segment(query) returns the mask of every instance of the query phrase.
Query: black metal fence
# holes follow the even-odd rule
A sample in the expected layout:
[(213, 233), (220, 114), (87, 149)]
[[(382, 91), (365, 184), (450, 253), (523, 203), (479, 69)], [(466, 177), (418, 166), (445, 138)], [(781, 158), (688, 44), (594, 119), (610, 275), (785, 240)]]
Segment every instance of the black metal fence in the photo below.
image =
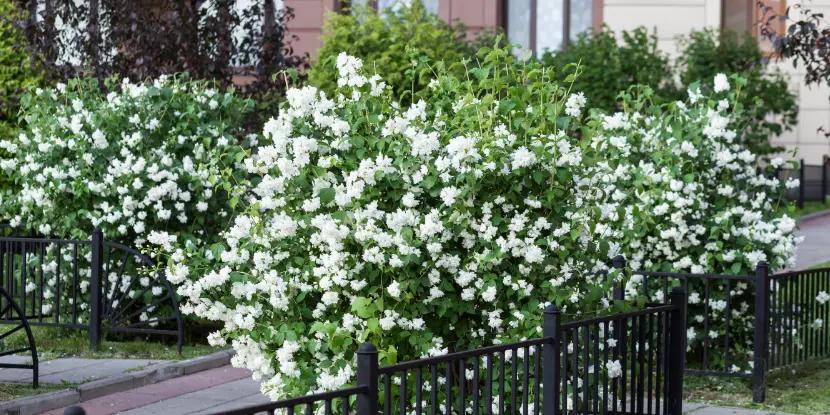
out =
[(311, 414), (321, 409), (326, 414), (425, 414), (544, 414), (681, 414), (686, 322), (685, 313), (686, 295), (682, 288), (677, 287), (670, 294), (671, 304), (650, 306), (638, 311), (563, 323), (561, 313), (552, 305), (545, 309), (542, 338), (466, 351), (379, 367), (377, 349), (371, 344), (363, 344), (357, 352), (357, 379), (354, 387), (222, 412), (221, 415), (242, 415), (262, 413)]
[(769, 316), (766, 327), (770, 340), (767, 352), (768, 369), (780, 369), (815, 358), (822, 358), (830, 356), (830, 332), (825, 324), (830, 318), (830, 280), (830, 268), (799, 271), (772, 275), (770, 279)]
[[(770, 274), (766, 262), (758, 262), (755, 274), (750, 276), (667, 272), (632, 272), (625, 287), (620, 287), (613, 292), (616, 300), (640, 295), (658, 301), (667, 296), (671, 287), (682, 286), (688, 294), (686, 340), (690, 347), (686, 355), (685, 374), (751, 379), (753, 387), (753, 400), (758, 403), (765, 401), (766, 373), (817, 358), (830, 357), (830, 330), (825, 326), (830, 316), (830, 268)], [(620, 257), (614, 259), (614, 268), (625, 269), (625, 260)]]
[(806, 165), (803, 158), (800, 161), (798, 169), (777, 169), (774, 174), (780, 181), (785, 182), (790, 178), (800, 180), (799, 186), (785, 191), (784, 196), (787, 200), (795, 201), (799, 208), (803, 208), (805, 201), (820, 201), (826, 204), (826, 197), (830, 191), (830, 166), (828, 166), (829, 160), (825, 157), (824, 162), (819, 165)]
[[(183, 326), (176, 293), (161, 271), (156, 271), (152, 260), (134, 249), (105, 240), (102, 231), (95, 229), (90, 241), (14, 236), (0, 236), (0, 285), (18, 305), (30, 325), (88, 329), (91, 349), (96, 349), (103, 332), (118, 332), (167, 335), (176, 336), (179, 353), (183, 342)], [(20, 320), (9, 307), (10, 301), (0, 297), (0, 324), (18, 324)], [(4, 233), (19, 234), (6, 229)]]
[[(691, 329), (683, 335), (691, 347), (686, 357), (685, 374), (745, 378), (753, 380), (753, 399), (757, 402), (763, 402), (765, 395), (765, 362), (763, 353), (755, 353), (755, 344), (767, 344), (768, 335), (765, 325), (753, 323), (767, 320), (770, 313), (768, 306), (762, 299), (768, 298), (770, 277), (767, 264), (762, 261), (757, 265), (755, 276), (745, 276), (718, 274), (699, 274), (672, 272), (656, 272), (634, 271), (627, 279), (627, 286), (616, 289), (614, 293), (615, 299), (630, 298), (639, 295), (658, 300), (667, 297), (671, 287), (680, 286), (688, 293), (687, 314), (687, 326)], [(614, 268), (625, 269), (625, 260), (618, 256), (614, 261)], [(735, 324), (736, 317), (745, 315), (751, 317), (744, 320), (744, 324)], [(699, 337), (698, 330), (703, 333)]]

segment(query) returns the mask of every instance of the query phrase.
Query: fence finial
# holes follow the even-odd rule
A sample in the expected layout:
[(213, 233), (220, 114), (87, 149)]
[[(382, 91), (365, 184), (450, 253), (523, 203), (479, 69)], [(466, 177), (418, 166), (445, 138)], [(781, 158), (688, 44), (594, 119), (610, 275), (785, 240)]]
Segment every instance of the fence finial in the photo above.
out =
[(561, 312), (560, 311), (554, 302), (551, 302), (549, 305), (544, 308), (544, 313), (547, 314), (558, 314)]
[(370, 343), (364, 343), (358, 348), (358, 353), (366, 354), (367, 353), (378, 353), (378, 351), (374, 344)]
[(616, 255), (612, 260), (612, 263), (614, 268), (619, 269), (624, 268), (626, 264), (626, 260), (624, 256), (620, 255)]

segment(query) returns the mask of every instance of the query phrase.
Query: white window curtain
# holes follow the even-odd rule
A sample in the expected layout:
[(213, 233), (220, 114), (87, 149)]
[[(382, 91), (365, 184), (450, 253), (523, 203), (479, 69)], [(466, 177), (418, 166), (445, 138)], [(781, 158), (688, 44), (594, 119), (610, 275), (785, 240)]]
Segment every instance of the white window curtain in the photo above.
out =
[(577, 35), (593, 28), (592, 9), (592, 0), (571, 0), (570, 17), (570, 38), (572, 41), (577, 39)]
[(564, 23), (563, 19), (564, 9), (564, 0), (537, 0), (537, 5), (536, 16), (537, 20), (536, 27), (536, 46), (535, 53), (542, 54), (547, 51), (553, 51), (560, 50), (562, 45), (564, 29), (563, 27)]
[(530, 32), (531, 10), (531, 0), (509, 0), (507, 3), (507, 36), (510, 42), (521, 45), (525, 49), (530, 48)]

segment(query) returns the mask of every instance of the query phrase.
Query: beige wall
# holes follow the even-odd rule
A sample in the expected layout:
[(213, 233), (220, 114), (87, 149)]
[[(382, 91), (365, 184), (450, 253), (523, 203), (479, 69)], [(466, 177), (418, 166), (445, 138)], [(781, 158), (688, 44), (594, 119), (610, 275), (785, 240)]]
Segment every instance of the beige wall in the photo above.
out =
[(686, 34), (694, 28), (701, 28), (707, 26), (719, 26), (721, 19), (721, 0), (604, 0), (603, 14), (605, 23), (615, 31), (630, 30), (640, 26), (644, 26), (651, 29), (656, 27), (660, 48), (673, 57), (677, 55), (677, 46), (676, 37), (682, 34)]
[[(677, 56), (677, 43), (675, 39), (678, 35), (685, 34), (694, 28), (713, 27), (720, 26), (721, 17), (720, 0), (605, 0), (604, 11), (605, 21), (613, 30), (629, 30), (641, 25), (648, 27), (656, 27), (661, 48), (672, 56)], [(789, 61), (772, 63), (791, 76), (790, 84), (792, 89), (799, 97), (800, 110), (798, 124), (793, 131), (788, 132), (777, 138), (773, 142), (790, 150), (797, 147), (799, 151), (795, 158), (804, 158), (808, 164), (817, 164), (821, 162), (823, 155), (830, 154), (830, 142), (821, 133), (817, 134), (816, 130), (823, 125), (830, 132), (830, 89), (826, 85), (821, 87), (808, 87), (804, 85), (804, 73), (802, 68), (794, 69)], [(812, 0), (811, 9), (830, 15), (830, 0)]]
[[(790, 84), (793, 91), (798, 94), (800, 107), (799, 122), (794, 131), (789, 132), (774, 140), (775, 143), (783, 146), (790, 150), (798, 147), (796, 158), (804, 158), (807, 164), (820, 164), (824, 155), (830, 154), (830, 143), (823, 133), (817, 133), (817, 129), (822, 126), (830, 132), (830, 89), (826, 84), (818, 86), (807, 87), (804, 83), (804, 70), (801, 65), (794, 69), (791, 63), (786, 61), (774, 63), (784, 72), (790, 74), (791, 78)], [(810, 10), (830, 16), (830, 0), (812, 0)], [(798, 11), (791, 11), (792, 15), (796, 18)]]

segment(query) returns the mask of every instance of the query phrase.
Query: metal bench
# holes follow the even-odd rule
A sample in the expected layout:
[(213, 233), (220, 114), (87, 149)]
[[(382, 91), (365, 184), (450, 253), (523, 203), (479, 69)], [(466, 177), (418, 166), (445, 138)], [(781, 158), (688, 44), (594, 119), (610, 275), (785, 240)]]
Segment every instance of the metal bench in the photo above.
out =
[(0, 368), (6, 369), (10, 368), (15, 369), (31, 369), (33, 372), (33, 388), (38, 388), (38, 357), (33, 335), (25, 314), (17, 303), (4, 288), (0, 287), (0, 316), (5, 315), (12, 315), (11, 320), (18, 324), (12, 324), (10, 329), (5, 329), (8, 325), (3, 326), (4, 332), (0, 333), (0, 341), (22, 329), (25, 331), (29, 345), (26, 347), (10, 350), (0, 350), (0, 357), (12, 355), (25, 352), (31, 352), (32, 364), (8, 363), (4, 363), (0, 362)]

